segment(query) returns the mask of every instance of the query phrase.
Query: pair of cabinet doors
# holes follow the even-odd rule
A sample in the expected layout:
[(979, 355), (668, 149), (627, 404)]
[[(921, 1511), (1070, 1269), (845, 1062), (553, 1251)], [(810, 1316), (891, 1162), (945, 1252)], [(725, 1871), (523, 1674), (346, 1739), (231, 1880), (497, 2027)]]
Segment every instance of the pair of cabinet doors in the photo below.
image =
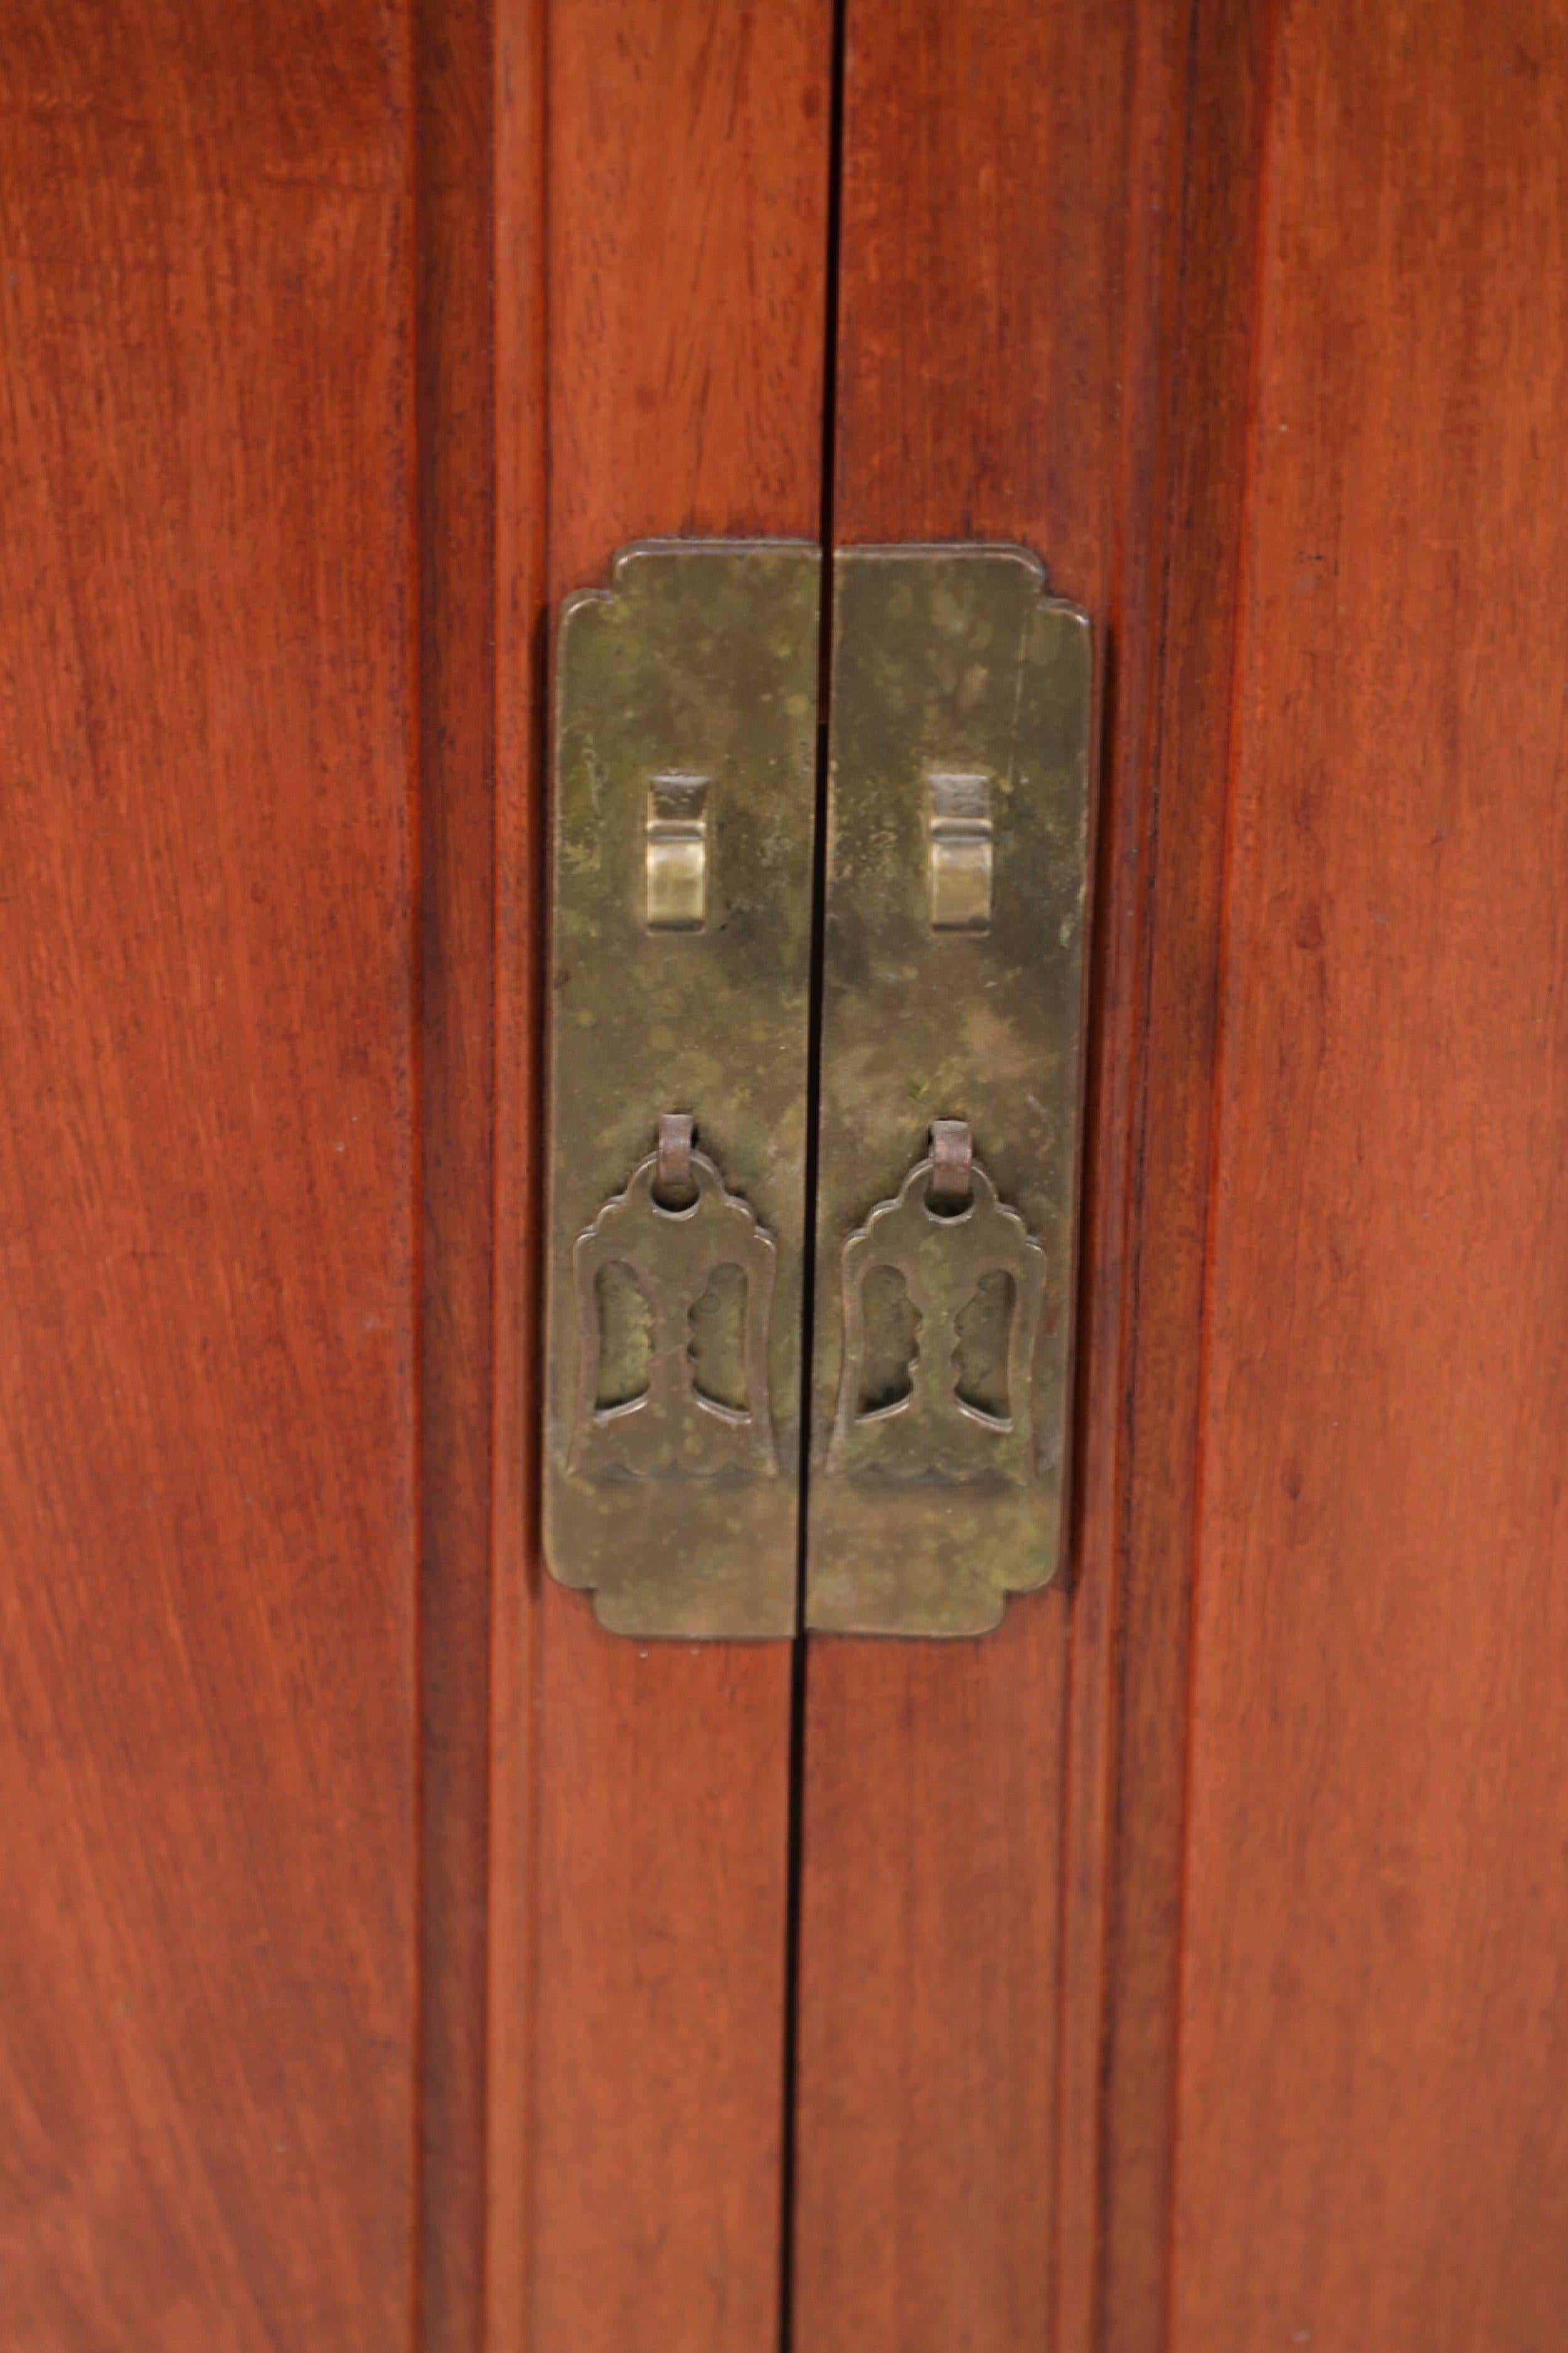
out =
[[(1568, 1772), (1563, 999), (1568, 42), (1542, 0), (12, 0), (0, 30), (4, 353), (0, 1236), (0, 2343), (33, 2353), (1551, 2353), (1568, 2326)], [(655, 1642), (614, 1637), (539, 1556), (546, 672), (551, 616), (633, 539), (672, 536), (1024, 543), (1094, 623), (1101, 685), (1069, 1566), (983, 1640)]]

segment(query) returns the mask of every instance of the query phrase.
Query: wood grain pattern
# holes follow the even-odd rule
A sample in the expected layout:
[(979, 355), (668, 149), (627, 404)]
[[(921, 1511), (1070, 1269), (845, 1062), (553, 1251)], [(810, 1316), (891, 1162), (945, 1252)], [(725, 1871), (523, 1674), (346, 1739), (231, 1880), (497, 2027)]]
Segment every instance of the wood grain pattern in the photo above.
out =
[[(777, 2333), (791, 1673), (789, 1646), (637, 1644), (600, 1630), (584, 1601), (536, 1573), (536, 1773), (531, 2201), (525, 2264), (530, 2353), (618, 2353), (634, 2342), (685, 2353), (758, 2353)], [(579, 0), (552, 10), (547, 26), (549, 597), (601, 579), (619, 543), (662, 533), (816, 535), (819, 518), (830, 24), (826, 0), (741, 10), (717, 0), (671, 9), (658, 0)]]
[(1021, 539), (1045, 555), (1054, 585), (1092, 611), (1105, 663), (1108, 754), (1097, 961), (1100, 1027), (1090, 1106), (1093, 1216), (1086, 1228), (1076, 1587), (1014, 1602), (1003, 1631), (978, 1643), (931, 1645), (813, 1641), (808, 1663), (802, 1913), (796, 2330), (813, 2348), (1002, 2349), (1051, 2341), (1088, 2347), (1096, 2295), (1104, 1875), (1112, 1783), (1116, 1542), (1131, 1061), (1127, 1039), (1137, 993), (1142, 770), (1157, 572), (1149, 548), (1174, 144), (1166, 127), (1185, 45), (1185, 14), (1173, 6), (1106, 10), (849, 1), (835, 539)]
[(1568, 843), (1562, 616), (1568, 595), (1568, 324), (1556, 294), (1568, 264), (1568, 45), (1561, 12), (1542, 0), (1351, 6), (1279, 10), (1271, 87), (1231, 796), (1225, 1007), (1205, 1414), (1182, 2048), (1173, 2345), (1183, 2353), (1279, 2345), (1526, 2353), (1560, 2342), (1568, 2298), (1568, 2030), (1563, 1956), (1568, 1948), (1568, 1531), (1562, 1478), (1568, 1240), (1562, 1176)]
[(495, 0), (492, 17), (494, 475), (495, 814), (493, 1285), (491, 1297), (490, 1742), (483, 2348), (486, 2353), (531, 2353), (529, 2217), (532, 2179), (536, 1677), (533, 1534), (538, 1525), (538, 1422), (541, 1390), (538, 1255), (542, 1138), (539, 1133), (544, 775), (546, 539), (548, 465), (546, 0)]
[[(0, 43), (0, 861), (12, 920), (0, 929), (0, 2338), (21, 2352), (374, 2352), (750, 2353), (778, 2342), (790, 1708), (786, 1650), (617, 1642), (531, 1556), (545, 617), (637, 533), (816, 531), (826, 236), (829, 1), (356, 0), (301, 17), (269, 0), (25, 3)], [(954, 1647), (814, 1641), (807, 1671), (794, 2336), (815, 2353), (1545, 2352), (1568, 2306), (1562, 1558), (1563, 819), (1568, 39), (1551, 1), (1129, 0), (1120, 8), (849, 0), (836, 537), (1022, 537), (1100, 623), (1106, 715), (1074, 1590), (1018, 1601), (1000, 1636)]]
[(418, 0), (414, 12), (420, 689), (420, 2057), (418, 2341), (422, 2353), (476, 2353), (481, 2340), (486, 2211), (490, 1588), (493, 1471), (495, 892), (491, 26), (487, 0)]
[(1127, 968), (1107, 964), (1098, 1165), (1091, 1194), (1114, 1175), (1110, 1203), (1089, 1209), (1097, 1228), (1118, 1207), (1122, 1235), (1115, 1342), (1093, 1338), (1089, 1428), (1115, 1411), (1119, 1439), (1097, 1455), (1103, 1492), (1086, 1495), (1085, 1548), (1102, 1544), (1111, 1599), (1089, 1641), (1079, 1620), (1073, 1722), (1102, 1727), (1108, 1762), (1100, 1819), (1084, 1800), (1094, 1781), (1076, 1773), (1066, 1926), (1071, 1949), (1101, 1968), (1105, 2015), (1098, 2034), (1081, 2015), (1068, 2033), (1061, 2216), (1064, 2270), (1077, 2287), (1060, 2309), (1059, 2353), (1163, 2353), (1166, 2338), (1203, 1314), (1213, 1161), (1214, 1054), (1219, 1008), (1226, 820), (1254, 322), (1257, 307), (1266, 22), (1255, 0), (1222, 0), (1183, 20), (1180, 68), (1144, 79), (1145, 120), (1160, 121), (1159, 87), (1175, 92), (1170, 158), (1153, 184), (1166, 234), (1155, 267), (1164, 290), (1152, 312), (1145, 551), (1151, 602), (1131, 609), (1134, 646), (1116, 649), (1138, 691), (1117, 701), (1135, 723), (1111, 762), (1108, 944), (1122, 942)]
[(258, 0), (17, 1), (0, 45), (0, 206), (5, 209), (0, 853), (8, 908), (0, 934), (0, 1783), (1, 2255), (6, 2344), (22, 2353), (408, 2346), (413, 2280), (415, 1842), (414, 618), (408, 22), (391, 0), (352, 0), (310, 17)]

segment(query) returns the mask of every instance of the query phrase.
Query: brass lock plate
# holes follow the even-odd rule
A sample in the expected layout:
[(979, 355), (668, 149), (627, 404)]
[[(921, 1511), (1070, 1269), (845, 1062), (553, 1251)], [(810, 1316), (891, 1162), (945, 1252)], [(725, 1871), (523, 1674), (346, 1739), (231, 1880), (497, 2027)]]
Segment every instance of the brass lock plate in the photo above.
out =
[(567, 599), (558, 645), (553, 786), (544, 1546), (549, 1568), (565, 1585), (593, 1588), (596, 1616), (610, 1629), (638, 1636), (782, 1636), (795, 1630), (807, 1081), (816, 748), (820, 552), (810, 543), (670, 542), (632, 545), (616, 558), (608, 589)]
[(1091, 691), (1089, 623), (1079, 608), (1049, 596), (1041, 565), (1017, 547), (847, 548), (835, 568), (805, 1624), (819, 1630), (911, 1635), (977, 1635), (999, 1622), (1008, 1594), (1045, 1584), (1059, 1567), (1064, 1521), (1082, 1053)]

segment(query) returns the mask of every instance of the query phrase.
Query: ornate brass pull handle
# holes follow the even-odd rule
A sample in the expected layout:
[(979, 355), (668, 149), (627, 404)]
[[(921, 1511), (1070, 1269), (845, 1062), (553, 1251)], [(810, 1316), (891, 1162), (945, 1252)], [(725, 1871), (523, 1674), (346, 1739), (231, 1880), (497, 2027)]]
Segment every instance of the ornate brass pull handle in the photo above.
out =
[(562, 1582), (590, 1589), (602, 1623), (636, 1636), (786, 1636), (795, 1630), (807, 1077), (816, 785), (820, 553), (813, 545), (665, 542), (632, 546), (616, 558), (608, 591), (569, 598), (559, 638), (554, 754), (544, 1535), (547, 1565)]
[(818, 553), (806, 545), (657, 543), (623, 552), (608, 594), (571, 598), (562, 622), (556, 752), (545, 1550), (557, 1577), (592, 1589), (603, 1622), (635, 1634), (769, 1635), (795, 1630), (807, 1113), (819, 1122), (805, 1623), (826, 1631), (975, 1634), (1058, 1567), (1063, 1507), (1088, 839), (1089, 629), (1083, 614), (1047, 594), (1038, 563), (1017, 548), (847, 549), (836, 557), (818, 1106), (806, 1104), (816, 781)]
[(818, 1630), (973, 1635), (998, 1622), (1009, 1594), (1046, 1582), (1059, 1568), (1064, 1514), (1088, 864), (1089, 631), (1083, 613), (1049, 595), (1036, 559), (1014, 547), (846, 549), (836, 558), (822, 1018), (812, 1433), (804, 1620)]

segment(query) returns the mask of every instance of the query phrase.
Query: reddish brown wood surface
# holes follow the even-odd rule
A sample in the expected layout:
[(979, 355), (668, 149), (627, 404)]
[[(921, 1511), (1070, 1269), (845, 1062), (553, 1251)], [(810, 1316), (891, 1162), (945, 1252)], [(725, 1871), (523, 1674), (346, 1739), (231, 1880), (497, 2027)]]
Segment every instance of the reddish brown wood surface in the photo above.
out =
[(1055, 586), (1089, 607), (1102, 646), (1106, 740), (1084, 1307), (1075, 1587), (1016, 1601), (1002, 1632), (975, 1644), (812, 1642), (807, 1673), (798, 2126), (796, 2334), (813, 2348), (1006, 2349), (1053, 2341), (1087, 2348), (1097, 2323), (1100, 2021), (1115, 1713), (1111, 1703), (1124, 1366), (1125, 1261), (1136, 1194), (1129, 1164), (1145, 816), (1142, 797), (1158, 572), (1152, 541), (1176, 150), (1170, 124), (1186, 47), (1184, 11), (1108, 10), (849, 1), (835, 532), (837, 541), (985, 537), (1023, 540), (1045, 556)]
[(531, 2180), (534, 1877), (535, 1612), (539, 1356), (537, 1265), (541, 1165), (539, 1031), (544, 815), (544, 612), (548, 383), (546, 332), (546, 24), (543, 0), (497, 0), (492, 13), (493, 248), (495, 828), (493, 1272), (491, 1301), (490, 1854), (486, 2016), (484, 2353), (530, 2353), (529, 2207)]
[[(531, 2205), (524, 2248), (497, 2250), (503, 2267), (520, 2263), (530, 2353), (618, 2353), (637, 2343), (680, 2353), (756, 2353), (774, 2341), (778, 2311), (791, 1670), (788, 1645), (638, 1645), (599, 1630), (584, 1598), (554, 1587), (535, 1565), (534, 1760)], [(657, 0), (577, 0), (550, 11), (543, 52), (516, 41), (547, 75), (548, 597), (601, 580), (616, 546), (637, 536), (674, 533), (816, 535), (819, 519), (830, 31), (826, 0), (742, 10), (717, 0), (672, 8)], [(502, 320), (501, 334), (531, 339), (538, 325)], [(520, 81), (508, 103), (533, 103)]]
[(479, 2353), (483, 2310), (486, 2139), (490, 1589), (493, 1472), (494, 1124), (494, 493), (491, 31), (487, 0), (418, 0), (414, 11), (420, 757), (419, 907), (422, 1254), (420, 1377), (421, 1665), (420, 2063), (418, 2343), (422, 2353)]
[(312, 12), (199, 0), (17, 1), (0, 43), (0, 207), (5, 211), (0, 849), (7, 910), (0, 933), (0, 2336), (19, 2353), (402, 2348), (412, 2341), (415, 2013), (415, 807), (409, 62), (405, 11), (379, 0)]
[(1144, 702), (1109, 769), (1116, 851), (1102, 866), (1103, 914), (1127, 961), (1106, 960), (1097, 1146), (1108, 1176), (1121, 1137), (1117, 1345), (1095, 1345), (1101, 1376), (1087, 1402), (1121, 1423), (1084, 1534), (1104, 1545), (1110, 1599), (1100, 1643), (1079, 1643), (1079, 1715), (1104, 1724), (1103, 1814), (1079, 1803), (1072, 1820), (1081, 1862), (1068, 1882), (1068, 1938), (1104, 1973), (1100, 2031), (1081, 2014), (1069, 2035), (1064, 2106), (1061, 2353), (1163, 2353), (1166, 2338), (1194, 1519), (1226, 818), (1238, 575), (1245, 511), (1250, 347), (1257, 305), (1260, 99), (1268, 30), (1251, 0), (1224, 0), (1180, 21), (1179, 69), (1143, 81), (1145, 123), (1159, 123), (1161, 84), (1177, 93), (1168, 146), (1150, 195), (1163, 215), (1162, 294), (1150, 322), (1146, 554), (1150, 596), (1117, 651)]
[[(530, 1556), (543, 617), (636, 534), (817, 528), (831, 12), (616, 0), (354, 0), (301, 33), (277, 5), (74, 5), (19, 13), (0, 45), (3, 385), (0, 1173), (0, 2258), (6, 2348), (410, 2348), (446, 2353), (751, 2352), (777, 2341), (788, 1874), (788, 1652), (618, 1643)], [(1000, 1636), (956, 1647), (814, 1641), (807, 1677), (793, 2330), (812, 2351), (1543, 2353), (1568, 2306), (1560, 1950), (1565, 1940), (1560, 1185), (1565, 430), (1568, 43), (1548, 1), (1064, 5), (848, 0), (836, 537), (1022, 537), (1100, 623), (1106, 707), (1074, 1590), (1018, 1601)]]
[(1561, 12), (1544, 0), (1380, 4), (1279, 11), (1271, 67), (1230, 800), (1225, 997), (1205, 1384), (1183, 2015), (1173, 2345), (1180, 2353), (1306, 2344), (1317, 2352), (1533, 2353), (1562, 2341), (1568, 2302), (1568, 2030), (1562, 1956), (1568, 1947), (1568, 1531), (1562, 1479), (1568, 1253), (1563, 1181), (1568, 830), (1563, 611), (1568, 602), (1568, 326), (1558, 293), (1568, 268), (1568, 42)]

